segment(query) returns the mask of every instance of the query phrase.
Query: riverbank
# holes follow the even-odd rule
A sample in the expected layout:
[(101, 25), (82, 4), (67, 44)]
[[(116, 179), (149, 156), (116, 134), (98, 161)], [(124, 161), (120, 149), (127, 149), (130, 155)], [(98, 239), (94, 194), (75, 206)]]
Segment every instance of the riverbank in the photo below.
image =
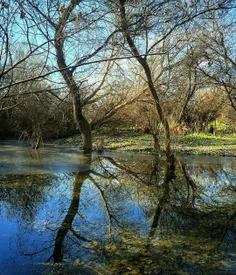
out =
[[(182, 155), (200, 155), (223, 156), (232, 156), (236, 157), (236, 135), (224, 136), (219, 136), (200, 134), (190, 134), (192, 135), (180, 136), (176, 136), (172, 137), (172, 143), (176, 153)], [(123, 131), (123, 132), (112, 134), (94, 134), (93, 143), (93, 148), (96, 150), (110, 150), (120, 152), (138, 152), (142, 153), (143, 152), (152, 154), (155, 153), (153, 149), (152, 140), (152, 136), (148, 134), (142, 134), (131, 131)], [(75, 135), (70, 137), (56, 140), (53, 141), (53, 144), (59, 145), (76, 146), (81, 147), (81, 140), (79, 135)], [(163, 138), (161, 138), (161, 143), (163, 143)]]

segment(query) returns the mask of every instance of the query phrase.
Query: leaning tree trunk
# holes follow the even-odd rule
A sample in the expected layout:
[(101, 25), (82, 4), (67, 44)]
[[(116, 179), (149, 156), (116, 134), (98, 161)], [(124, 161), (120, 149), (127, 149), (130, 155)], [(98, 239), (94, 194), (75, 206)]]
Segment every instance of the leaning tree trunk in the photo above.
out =
[(165, 141), (164, 148), (165, 154), (167, 158), (167, 159), (172, 161), (174, 155), (171, 146), (171, 141), (169, 125), (168, 121), (165, 116), (164, 112), (160, 104), (160, 102), (158, 94), (153, 81), (150, 68), (146, 59), (141, 56), (131, 36), (128, 28), (128, 24), (126, 18), (125, 4), (126, 0), (120, 0), (120, 6), (121, 24), (123, 32), (124, 35), (133, 54), (144, 70), (149, 88), (155, 102), (155, 106), (158, 114), (160, 118), (162, 124), (164, 128)]
[(91, 129), (89, 123), (83, 114), (82, 110), (82, 106), (80, 96), (80, 91), (77, 85), (72, 72), (70, 68), (67, 66), (64, 53), (64, 30), (67, 21), (71, 13), (76, 5), (76, 1), (72, 1), (66, 10), (65, 8), (58, 24), (55, 29), (54, 44), (56, 51), (56, 57), (58, 66), (63, 77), (72, 96), (73, 104), (74, 118), (77, 126), (81, 134), (82, 138), (83, 146), (83, 150), (88, 151), (92, 151), (92, 140)]

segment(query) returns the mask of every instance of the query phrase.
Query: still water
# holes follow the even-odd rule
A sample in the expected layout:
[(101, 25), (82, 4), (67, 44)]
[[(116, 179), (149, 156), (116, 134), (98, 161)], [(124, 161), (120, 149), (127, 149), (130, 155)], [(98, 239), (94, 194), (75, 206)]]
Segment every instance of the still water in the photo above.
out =
[(20, 144), (5, 143), (0, 146), (0, 269), (0, 275), (19, 274), (221, 274), (236, 274), (236, 158), (186, 157), (178, 160), (171, 166), (164, 161), (150, 156), (139, 156), (120, 154), (83, 155), (74, 148), (46, 147), (37, 153)]

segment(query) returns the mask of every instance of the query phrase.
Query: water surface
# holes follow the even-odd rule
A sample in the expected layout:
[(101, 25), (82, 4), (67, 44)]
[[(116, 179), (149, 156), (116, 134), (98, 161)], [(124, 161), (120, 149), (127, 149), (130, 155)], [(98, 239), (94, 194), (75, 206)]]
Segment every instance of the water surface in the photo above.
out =
[(142, 156), (107, 154), (90, 156), (79, 153), (75, 148), (55, 147), (46, 147), (38, 153), (31, 151), (25, 145), (6, 143), (0, 146), (1, 161), (0, 186), (0, 274), (149, 274), (236, 274), (236, 159), (231, 158), (188, 157), (179, 160), (173, 165), (168, 165), (165, 161), (149, 156)]

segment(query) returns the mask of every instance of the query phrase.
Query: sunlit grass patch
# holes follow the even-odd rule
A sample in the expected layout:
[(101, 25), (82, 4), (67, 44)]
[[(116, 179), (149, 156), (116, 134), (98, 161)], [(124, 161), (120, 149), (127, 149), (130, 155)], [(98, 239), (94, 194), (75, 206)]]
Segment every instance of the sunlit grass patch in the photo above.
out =
[(152, 136), (149, 134), (144, 134), (140, 136), (139, 139), (139, 140), (148, 141), (152, 141)]
[(174, 143), (178, 143), (185, 146), (190, 146), (194, 147), (201, 146), (213, 146), (232, 145), (236, 145), (236, 136), (232, 136), (234, 135), (228, 137), (216, 136), (208, 134), (192, 134), (185, 136), (181, 137), (179, 136), (175, 136), (173, 139)]
[[(172, 143), (174, 151), (178, 154), (191, 154), (202, 155), (225, 156), (236, 156), (236, 134), (228, 135), (224, 136), (208, 134), (199, 133), (195, 133), (184, 136), (172, 136)], [(93, 136), (93, 145), (96, 150), (96, 143), (102, 139), (103, 139), (103, 146), (105, 150), (108, 149), (119, 151), (127, 151), (153, 152), (153, 148), (152, 135), (148, 134), (137, 133), (136, 131), (131, 131), (123, 133), (119, 133), (115, 135), (97, 134)], [(61, 139), (56, 142), (59, 146), (62, 144), (72, 146), (81, 146), (81, 138), (78, 134), (70, 137)], [(164, 136), (160, 135), (160, 141), (161, 147), (163, 147), (164, 141)]]

